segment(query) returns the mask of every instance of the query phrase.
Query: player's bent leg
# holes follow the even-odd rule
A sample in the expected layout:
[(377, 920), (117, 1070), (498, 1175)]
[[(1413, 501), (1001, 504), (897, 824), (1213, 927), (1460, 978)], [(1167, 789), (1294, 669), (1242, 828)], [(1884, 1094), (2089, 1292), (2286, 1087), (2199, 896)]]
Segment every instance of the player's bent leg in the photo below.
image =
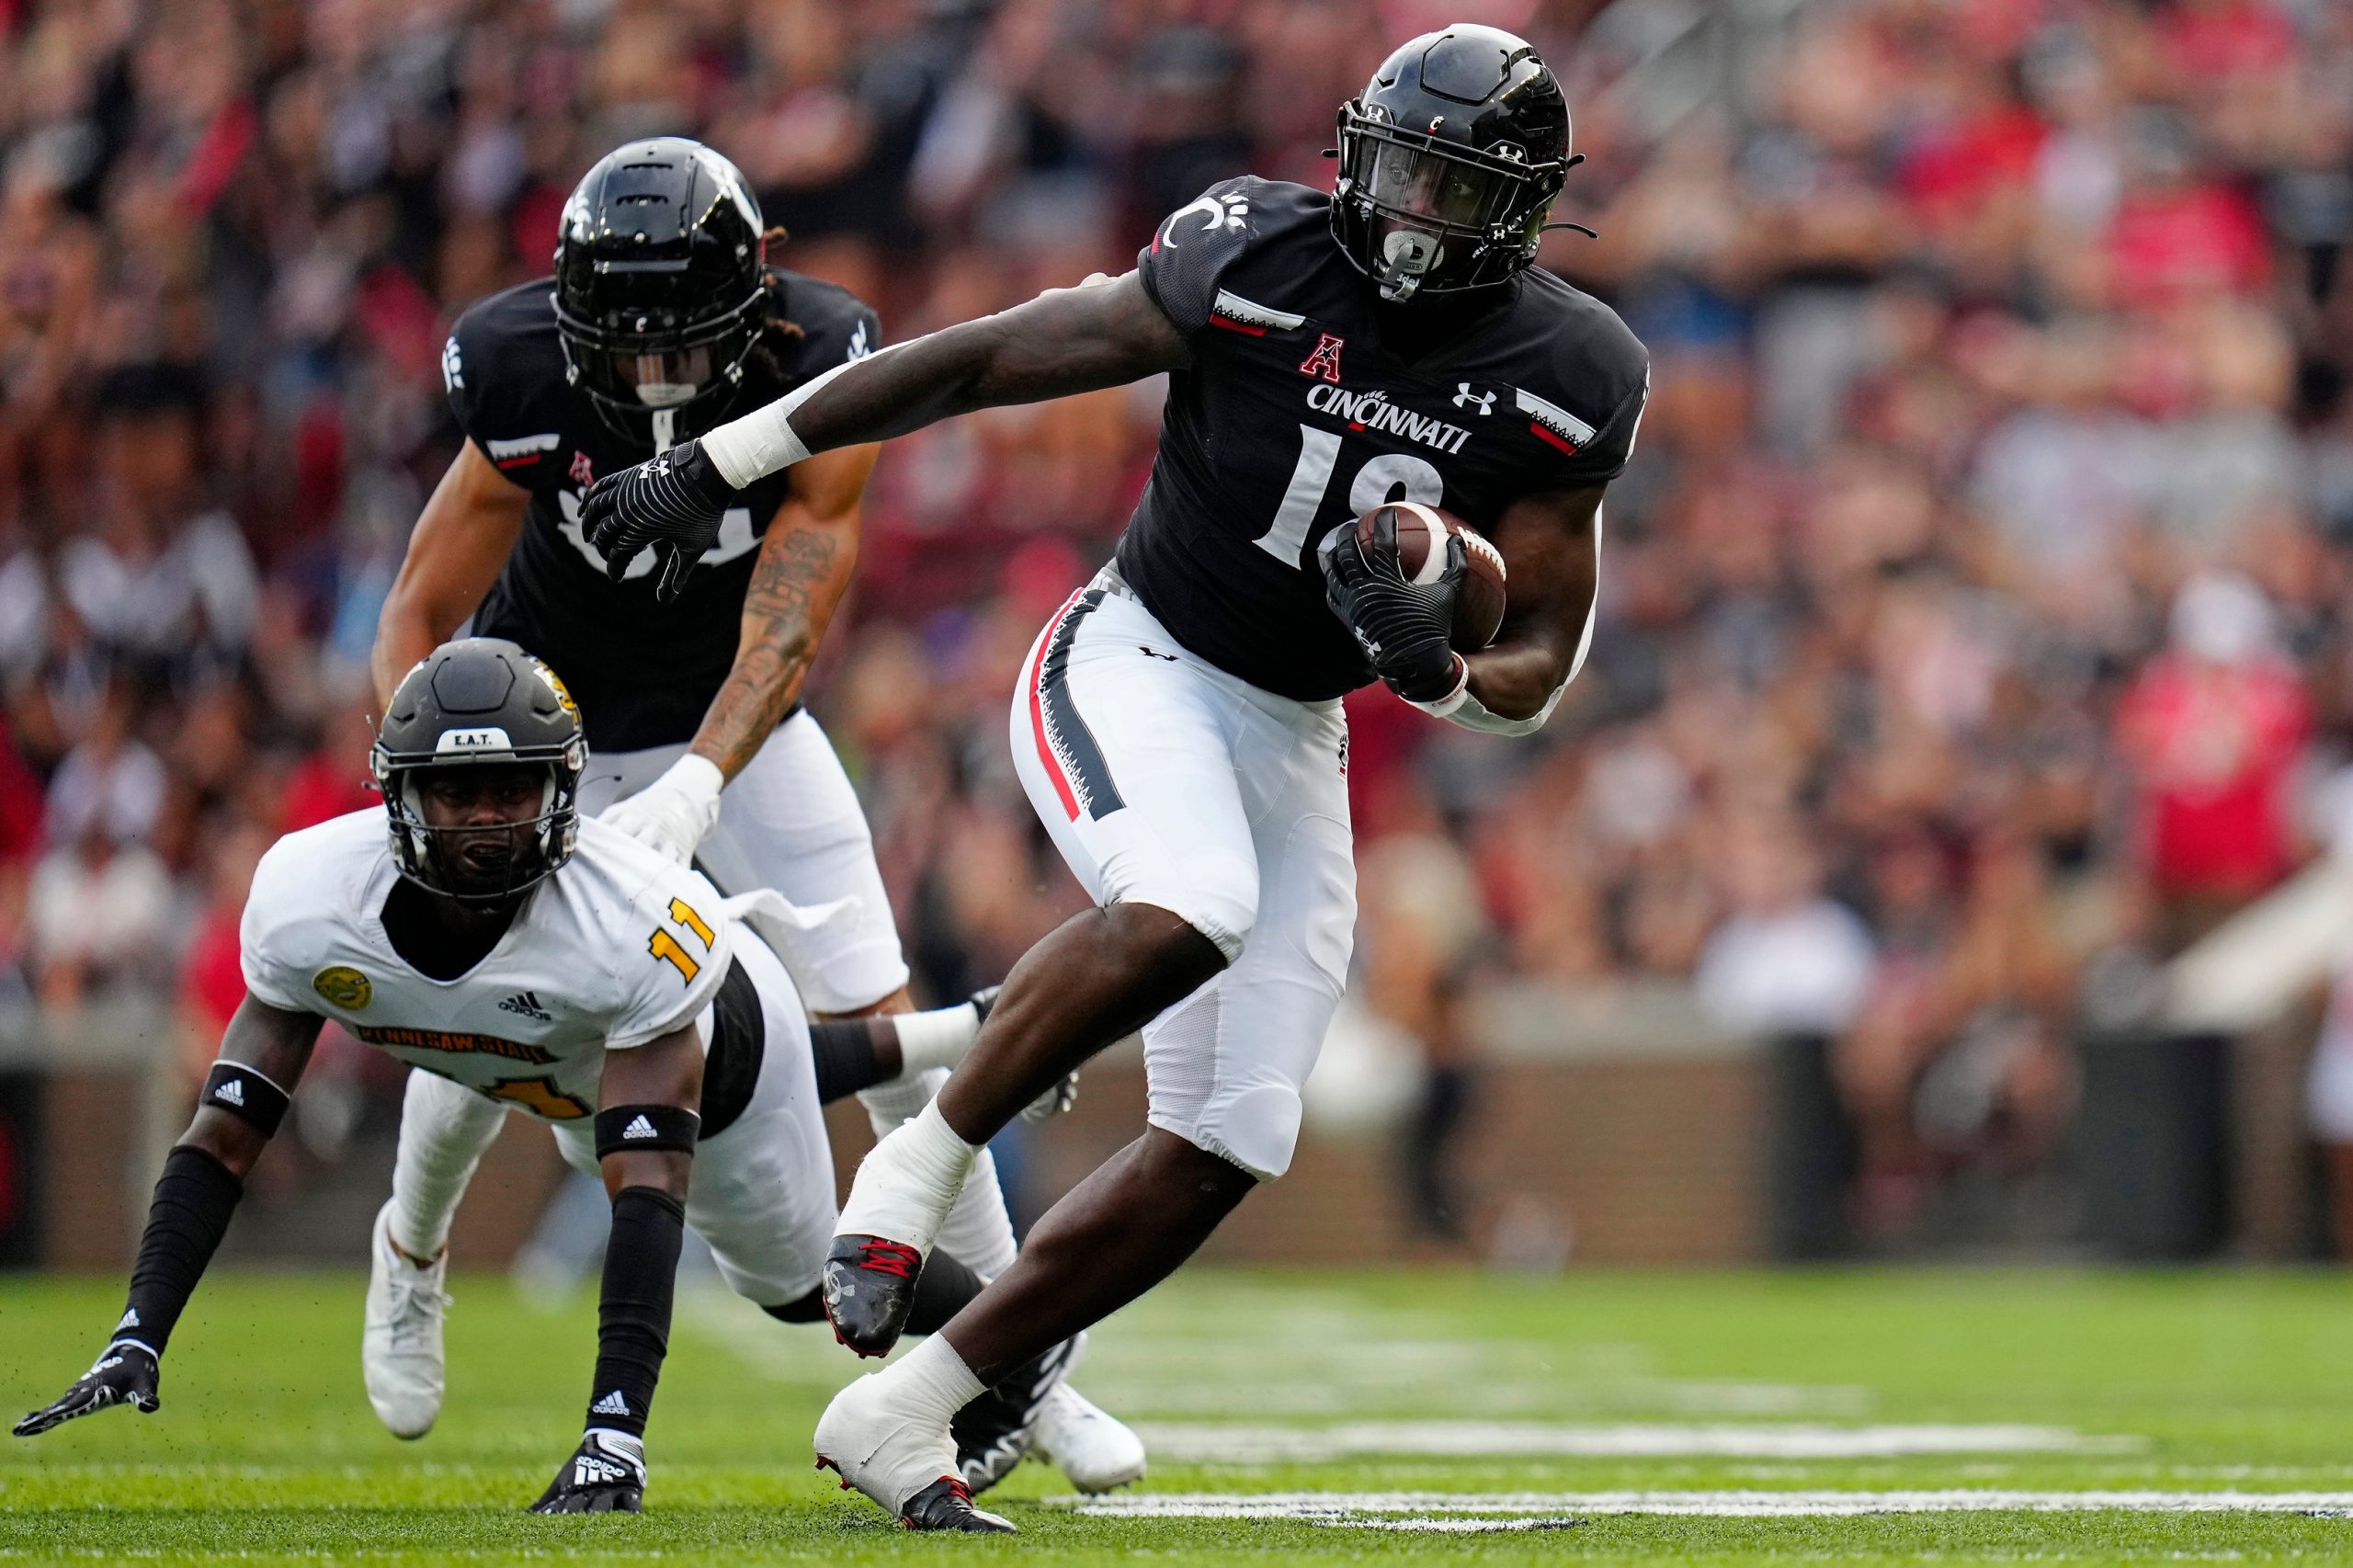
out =
[(445, 1251), (452, 1217), (476, 1166), (505, 1121), (506, 1108), (452, 1082), (425, 1072), (412, 1072), (405, 1091), (392, 1198), (379, 1213), (370, 1239), (370, 1272), (363, 1321), (363, 1380), (371, 1406), (387, 1429), (404, 1439), (423, 1437), (437, 1420), (446, 1386), (442, 1321), (448, 1306)]
[[(824, 1286), (829, 1314), (843, 1342), (863, 1356), (885, 1355), (902, 1333), (923, 1256), (935, 1244), (951, 1205), (984, 1153), (980, 1144), (1039, 1094), (1107, 1043), (1134, 1029), (1223, 966), (1225, 956), (1194, 926), (1169, 910), (1136, 903), (1082, 913), (1045, 938), (1017, 964), (964, 1069), (952, 1076), (939, 1101), (885, 1140), (861, 1164), (827, 1259)], [(963, 1096), (981, 1108), (958, 1126), (954, 1104), (968, 1083), (976, 1085)], [(997, 1033), (1010, 1006), (1016, 1028)], [(1000, 1042), (1001, 1059), (987, 1056), (993, 1037)]]
[(1068, 920), (1017, 962), (972, 1049), (935, 1105), (884, 1141), (863, 1161), (844, 1210), (827, 1271), (828, 1310), (844, 1342), (866, 1356), (887, 1353), (904, 1322), (913, 1274), (985, 1142), (1026, 1105), (1095, 1052), (1186, 995), (1242, 951), (1257, 913), (1257, 856), (1230, 749), (1232, 730), (1212, 687), (1196, 666), (1154, 650), (1173, 644), (1136, 602), (1093, 586), (1069, 600), (1034, 643), (1008, 718), (1017, 774), (1061, 853), (1101, 907)]

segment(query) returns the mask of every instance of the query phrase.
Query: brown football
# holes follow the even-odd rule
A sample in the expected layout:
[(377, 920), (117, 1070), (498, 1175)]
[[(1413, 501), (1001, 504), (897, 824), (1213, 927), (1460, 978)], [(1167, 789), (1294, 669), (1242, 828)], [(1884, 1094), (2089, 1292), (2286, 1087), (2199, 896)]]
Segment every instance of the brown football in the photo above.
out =
[(1502, 623), (1506, 597), (1506, 569), (1502, 556), (1494, 545), (1469, 525), (1443, 509), (1415, 502), (1398, 502), (1373, 508), (1359, 517), (1355, 527), (1359, 542), (1370, 548), (1385, 512), (1393, 512), (1401, 570), (1410, 582), (1434, 582), (1445, 565), (1445, 551), (1432, 548), (1432, 541), (1446, 531), (1461, 536), (1466, 547), (1466, 570), (1458, 593), (1450, 641), (1456, 651), (1467, 653), (1483, 649), (1493, 642)]

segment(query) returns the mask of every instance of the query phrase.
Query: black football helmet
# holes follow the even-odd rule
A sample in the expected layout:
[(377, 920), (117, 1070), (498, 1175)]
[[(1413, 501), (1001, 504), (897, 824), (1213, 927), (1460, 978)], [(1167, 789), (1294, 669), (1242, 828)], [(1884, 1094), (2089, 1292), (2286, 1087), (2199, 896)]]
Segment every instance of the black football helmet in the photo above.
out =
[[(371, 751), (371, 770), (389, 811), (392, 852), (400, 875), (437, 893), (468, 903), (496, 905), (510, 902), (563, 866), (574, 852), (578, 834), (577, 789), (588, 755), (578, 709), (551, 668), (510, 641), (472, 637), (446, 643), (414, 667), (397, 687)], [(435, 769), (533, 765), (546, 771), (539, 808), (533, 815), (496, 826), (435, 827), (426, 820), (420, 777)]]
[(765, 325), (767, 312), (763, 218), (736, 165), (705, 145), (685, 138), (663, 137), (630, 142), (601, 159), (576, 186), (562, 215), (553, 301), (570, 382), (593, 398), (601, 415), (642, 437), (650, 410), (676, 408), (740, 386), (745, 360)]
[(1552, 202), (1572, 165), (1570, 117), (1558, 81), (1527, 41), (1493, 27), (1461, 24), (1410, 40), (1380, 66), (1364, 92), (1338, 110), (1339, 174), (1330, 214), (1335, 235), (1346, 254), (1391, 301), (1502, 283), (1531, 264)]

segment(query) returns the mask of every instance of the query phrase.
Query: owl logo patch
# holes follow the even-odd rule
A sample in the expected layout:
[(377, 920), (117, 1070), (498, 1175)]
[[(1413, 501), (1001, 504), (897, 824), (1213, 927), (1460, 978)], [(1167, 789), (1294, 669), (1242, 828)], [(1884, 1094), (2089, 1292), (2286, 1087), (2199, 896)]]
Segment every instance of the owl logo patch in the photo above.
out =
[(324, 999), (335, 1006), (347, 1010), (362, 1010), (369, 1003), (372, 994), (371, 982), (362, 972), (347, 966), (335, 966), (322, 971), (313, 979), (313, 989)]

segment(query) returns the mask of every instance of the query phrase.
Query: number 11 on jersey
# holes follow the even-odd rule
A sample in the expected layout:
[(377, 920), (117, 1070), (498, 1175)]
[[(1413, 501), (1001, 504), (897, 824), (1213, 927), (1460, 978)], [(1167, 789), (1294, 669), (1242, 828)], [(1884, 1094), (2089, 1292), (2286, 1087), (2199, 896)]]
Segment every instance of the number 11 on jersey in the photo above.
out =
[[(657, 960), (669, 962), (678, 971), (684, 983), (691, 983), (699, 971), (700, 963), (666, 927), (657, 926), (649, 939), (649, 952)], [(671, 919), (699, 940), (706, 954), (714, 943), (714, 934), (696, 911), (680, 899), (672, 898), (668, 911)]]

